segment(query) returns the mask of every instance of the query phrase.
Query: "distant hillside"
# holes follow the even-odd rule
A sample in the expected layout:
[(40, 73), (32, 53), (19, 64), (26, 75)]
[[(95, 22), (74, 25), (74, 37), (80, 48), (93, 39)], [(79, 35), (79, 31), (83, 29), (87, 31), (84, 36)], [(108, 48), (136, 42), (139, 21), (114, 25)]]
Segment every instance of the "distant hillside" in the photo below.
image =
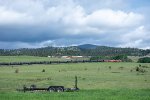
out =
[(94, 49), (98, 46), (96, 45), (88, 44), (85, 44), (77, 46), (78, 48), (83, 49)]
[(100, 46), (90, 44), (87, 44), (83, 45), (76, 46), (64, 47), (51, 47), (39, 48), (27, 49), (29, 48), (18, 49), (14, 49), (10, 50), (6, 49), (7, 50), (3, 49), (0, 49), (0, 56), (15, 56), (19, 55), (36, 56), (43, 56), (41, 57), (46, 56), (44, 57), (49, 56), (112, 56), (119, 55), (136, 56), (145, 56), (149, 54), (150, 54), (150, 49), (144, 50), (136, 48), (118, 48), (114, 47)]

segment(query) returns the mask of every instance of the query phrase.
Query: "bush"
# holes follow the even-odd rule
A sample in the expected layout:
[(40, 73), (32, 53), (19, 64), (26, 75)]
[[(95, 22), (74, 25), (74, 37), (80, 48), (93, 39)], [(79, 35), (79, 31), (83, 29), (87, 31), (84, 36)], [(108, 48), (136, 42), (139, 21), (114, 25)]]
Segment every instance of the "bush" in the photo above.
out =
[(131, 62), (133, 61), (126, 56), (128, 55), (115, 55), (117, 56), (113, 55), (115, 56), (94, 56), (89, 59), (92, 60), (122, 60), (124, 62)]
[(87, 70), (87, 68), (84, 68), (84, 70)]
[(117, 60), (122, 60), (124, 62), (131, 62), (133, 61), (126, 56), (128, 55), (116, 55), (118, 56), (113, 56), (112, 59)]
[(45, 69), (43, 69), (42, 72), (45, 72)]
[(144, 69), (139, 67), (136, 67), (136, 71), (139, 72), (143, 73), (148, 72)]
[(19, 73), (19, 69), (17, 69), (16, 68), (15, 73)]
[(107, 59), (111, 59), (111, 56), (94, 56), (89, 59), (91, 60), (102, 60)]
[(138, 63), (150, 63), (150, 57), (143, 57), (145, 58), (140, 58), (138, 61)]
[(139, 67), (136, 67), (136, 71), (139, 71), (140, 70)]
[(111, 69), (111, 66), (109, 66), (109, 69)]

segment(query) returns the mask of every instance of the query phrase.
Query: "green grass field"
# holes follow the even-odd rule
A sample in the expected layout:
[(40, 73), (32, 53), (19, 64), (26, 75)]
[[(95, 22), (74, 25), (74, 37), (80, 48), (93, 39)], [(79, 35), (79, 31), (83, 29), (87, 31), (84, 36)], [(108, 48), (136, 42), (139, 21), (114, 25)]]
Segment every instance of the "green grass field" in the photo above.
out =
[(35, 62), (42, 61), (63, 61), (78, 60), (88, 60), (90, 59), (85, 57), (83, 58), (79, 58), (75, 59), (77, 58), (67, 59), (63, 58), (59, 57), (61, 58), (57, 57), (51, 57), (53, 58), (49, 57), (51, 58), (47, 57), (43, 57), (29, 56), (0, 56), (0, 62), (33, 62), (37, 61)]
[[(63, 64), (41, 65), (34, 65), (12, 66), (1, 66), (0, 69), (0, 99), (3, 100), (51, 100), (92, 100), (90, 99), (97, 100), (149, 100), (150, 98), (150, 64), (140, 64), (147, 67), (142, 68), (147, 71), (143, 73), (135, 71), (135, 67), (140, 65), (138, 64), (140, 63), (105, 63), (101, 62), (103, 63), (87, 63), (67, 64)], [(36, 87), (47, 87), (51, 85), (62, 85), (66, 87), (74, 87), (74, 76), (78, 76), (78, 86), (81, 90), (78, 92), (68, 92), (60, 93), (38, 92), (27, 92), (25, 93), (16, 91), (16, 89), (20, 88), (24, 85), (31, 86), (29, 85), (34, 84), (38, 86)], [(16, 69), (18, 69), (18, 73), (14, 73)], [(45, 69), (45, 72), (42, 72), (43, 69)], [(16, 62), (17, 57), (16, 59), (14, 59)], [(111, 68), (108, 67), (111, 66)]]
[(149, 100), (150, 98), (150, 90), (148, 89), (137, 90), (125, 89), (118, 89), (114, 90), (110, 89), (102, 89), (98, 90), (82, 90), (79, 92), (74, 92), (54, 93), (42, 92), (38, 93), (40, 92), (32, 93), (18, 93), (14, 92), (2, 93), (0, 95), (0, 99), (3, 100)]
[(54, 58), (42, 57), (28, 56), (0, 56), (0, 62), (28, 62), (41, 61), (59, 61), (57, 60), (61, 61), (66, 59), (60, 58)]

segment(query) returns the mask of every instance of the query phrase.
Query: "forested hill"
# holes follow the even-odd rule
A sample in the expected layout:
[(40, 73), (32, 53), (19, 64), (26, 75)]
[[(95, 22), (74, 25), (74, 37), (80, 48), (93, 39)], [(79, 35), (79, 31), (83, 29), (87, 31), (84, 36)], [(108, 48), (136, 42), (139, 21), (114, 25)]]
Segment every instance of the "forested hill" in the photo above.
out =
[(0, 49), (0, 56), (12, 56), (21, 55), (38, 56), (80, 56), (78, 55), (83, 56), (109, 56), (120, 55), (137, 56), (144, 56), (150, 54), (150, 49), (145, 50), (134, 48), (119, 48), (103, 46), (99, 46), (87, 44), (85, 45), (76, 46), (64, 47), (52, 47), (38, 48), (30, 49), (26, 48), (20, 49), (10, 49), (12, 50), (4, 49)]

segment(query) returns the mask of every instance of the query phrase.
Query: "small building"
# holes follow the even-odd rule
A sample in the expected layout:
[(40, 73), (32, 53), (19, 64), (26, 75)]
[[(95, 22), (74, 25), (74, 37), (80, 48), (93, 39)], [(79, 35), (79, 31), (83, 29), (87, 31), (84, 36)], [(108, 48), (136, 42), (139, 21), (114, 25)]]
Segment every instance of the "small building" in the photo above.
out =
[(83, 58), (83, 56), (63, 56), (60, 58), (70, 59), (79, 58)]

